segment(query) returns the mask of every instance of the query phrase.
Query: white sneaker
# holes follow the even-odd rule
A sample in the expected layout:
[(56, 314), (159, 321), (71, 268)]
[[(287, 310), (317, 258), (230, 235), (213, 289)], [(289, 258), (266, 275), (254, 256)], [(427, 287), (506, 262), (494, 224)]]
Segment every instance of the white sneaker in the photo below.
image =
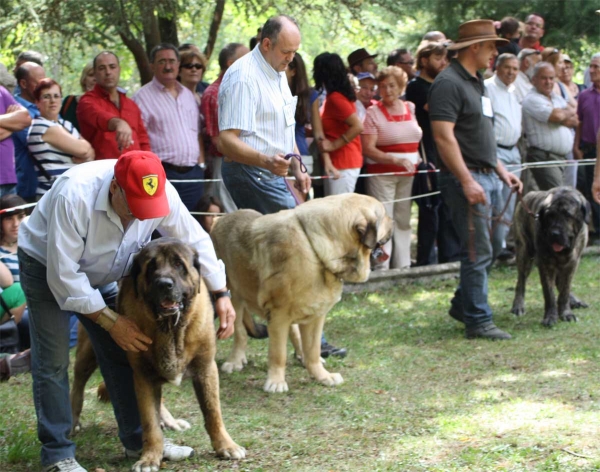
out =
[[(180, 446), (175, 444), (169, 439), (165, 438), (163, 446), (163, 459), (173, 461), (175, 462), (182, 461), (194, 456), (195, 452), (193, 448), (186, 446)], [(125, 454), (127, 458), (134, 459), (141, 458), (142, 450), (137, 451), (125, 449)], [(57, 472), (62, 471), (62, 469), (58, 469)]]
[(44, 468), (44, 472), (87, 472), (87, 470), (82, 467), (74, 458), (67, 458), (49, 466)]

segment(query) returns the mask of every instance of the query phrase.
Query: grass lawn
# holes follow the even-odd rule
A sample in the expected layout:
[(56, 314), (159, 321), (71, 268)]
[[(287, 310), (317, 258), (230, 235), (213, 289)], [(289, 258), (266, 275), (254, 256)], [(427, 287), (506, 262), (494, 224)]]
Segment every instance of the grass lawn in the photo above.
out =
[[(495, 267), (490, 280), (490, 299), (497, 325), (514, 335), (508, 342), (466, 341), (462, 327), (446, 314), (456, 281), (415, 284), (380, 292), (344, 296), (325, 321), (328, 340), (349, 350), (347, 359), (326, 361), (329, 369), (342, 374), (346, 382), (334, 389), (312, 383), (304, 369), (288, 355), (288, 394), (267, 394), (262, 391), (267, 369), (267, 342), (250, 341), (247, 368), (240, 373), (221, 375), (221, 400), (225, 424), (233, 439), (248, 449), (248, 458), (238, 463), (219, 461), (213, 454), (189, 380), (180, 387), (165, 386), (165, 399), (173, 415), (192, 422), (192, 429), (183, 433), (168, 432), (166, 436), (195, 448), (198, 455), (186, 463), (166, 463), (164, 470), (183, 471), (209, 470), (270, 471), (600, 471), (600, 315), (600, 256), (584, 257), (574, 283), (574, 292), (591, 306), (577, 312), (579, 323), (560, 323), (550, 330), (541, 326), (543, 301), (537, 273), (529, 277), (526, 315), (519, 320), (510, 313), (516, 276), (515, 267)], [(31, 396), (31, 379), (23, 375), (0, 385), (2, 404), (0, 423), (0, 471), (20, 472), (40, 469), (35, 416)], [(125, 471), (133, 464), (123, 456), (111, 407), (97, 402), (93, 394), (101, 378), (97, 373), (88, 384), (82, 421), (84, 429), (76, 438), (78, 459), (88, 470)], [(231, 341), (220, 342), (217, 362), (221, 365), (231, 346)]]

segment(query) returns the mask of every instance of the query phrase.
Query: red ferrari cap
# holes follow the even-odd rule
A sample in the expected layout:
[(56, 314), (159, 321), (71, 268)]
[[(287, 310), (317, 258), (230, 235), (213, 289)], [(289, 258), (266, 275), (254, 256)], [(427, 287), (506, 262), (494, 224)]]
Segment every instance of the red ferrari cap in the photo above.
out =
[(148, 151), (134, 150), (121, 155), (118, 159), (114, 169), (115, 179), (124, 192), (129, 209), (135, 218), (142, 220), (157, 218), (161, 218), (170, 213), (169, 205), (166, 193), (166, 175), (161, 162), (157, 155)]

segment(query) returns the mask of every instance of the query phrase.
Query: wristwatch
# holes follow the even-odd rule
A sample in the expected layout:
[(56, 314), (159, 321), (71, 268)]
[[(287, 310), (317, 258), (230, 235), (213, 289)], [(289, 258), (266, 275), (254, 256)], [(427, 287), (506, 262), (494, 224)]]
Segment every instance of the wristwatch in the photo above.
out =
[(231, 298), (231, 294), (230, 290), (225, 290), (227, 291), (217, 292), (212, 292), (212, 296), (214, 301), (215, 301), (223, 297), (226, 297)]

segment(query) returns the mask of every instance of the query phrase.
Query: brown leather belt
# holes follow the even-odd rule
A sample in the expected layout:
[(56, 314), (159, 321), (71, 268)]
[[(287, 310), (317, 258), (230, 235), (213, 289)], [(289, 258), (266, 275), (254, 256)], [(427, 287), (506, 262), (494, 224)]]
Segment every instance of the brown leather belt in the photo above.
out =
[(171, 164), (166, 162), (162, 162), (162, 164), (165, 170), (171, 170), (182, 174), (190, 172), (193, 168), (195, 166), (179, 166)]
[(490, 174), (495, 173), (495, 169), (490, 167), (484, 167), (479, 168), (471, 167), (467, 167), (469, 171), (477, 173), (486, 174)]

